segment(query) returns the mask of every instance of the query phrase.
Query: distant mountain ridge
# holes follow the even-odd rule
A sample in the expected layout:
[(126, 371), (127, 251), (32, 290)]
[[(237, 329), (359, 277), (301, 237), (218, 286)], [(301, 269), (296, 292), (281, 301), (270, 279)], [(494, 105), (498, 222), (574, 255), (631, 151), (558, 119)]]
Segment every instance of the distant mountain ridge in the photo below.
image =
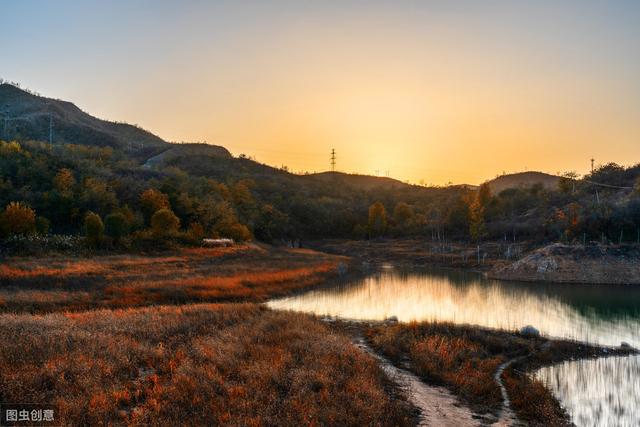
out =
[(323, 172), (304, 175), (307, 179), (311, 179), (324, 182), (329, 182), (337, 180), (346, 182), (353, 186), (365, 189), (371, 189), (381, 187), (401, 187), (410, 186), (412, 185), (393, 178), (358, 174), (351, 174), (340, 172), (327, 171), (329, 172)]
[[(150, 132), (133, 125), (103, 120), (86, 113), (70, 102), (35, 95), (10, 84), (0, 84), (0, 140), (27, 139), (49, 141), (50, 124), (54, 142), (107, 147), (121, 151), (150, 169), (165, 166), (175, 166), (195, 175), (213, 177), (220, 179), (229, 176), (240, 178), (293, 180), (302, 185), (310, 180), (330, 185), (341, 184), (367, 191), (380, 188), (389, 189), (418, 189), (422, 188), (393, 178), (337, 172), (324, 172), (305, 175), (297, 175), (244, 158), (234, 158), (226, 148), (214, 145), (194, 143), (177, 144), (168, 142)], [(539, 172), (524, 172), (499, 177), (489, 181), (493, 193), (497, 194), (506, 188), (528, 186), (540, 183), (546, 187), (556, 186), (559, 177)], [(471, 185), (457, 185), (450, 188), (471, 190), (478, 187)]]
[(168, 143), (157, 136), (136, 126), (108, 121), (99, 119), (84, 112), (73, 103), (34, 95), (10, 84), (0, 84), (0, 136), (4, 139), (30, 139), (48, 141), (51, 128), (54, 143), (65, 143), (100, 146), (128, 150), (138, 156), (147, 156), (151, 153), (158, 152), (166, 148)]
[(506, 189), (511, 188), (530, 187), (539, 184), (548, 189), (557, 188), (559, 179), (560, 177), (542, 172), (530, 171), (503, 175), (489, 181), (487, 181), (493, 194), (497, 194)]

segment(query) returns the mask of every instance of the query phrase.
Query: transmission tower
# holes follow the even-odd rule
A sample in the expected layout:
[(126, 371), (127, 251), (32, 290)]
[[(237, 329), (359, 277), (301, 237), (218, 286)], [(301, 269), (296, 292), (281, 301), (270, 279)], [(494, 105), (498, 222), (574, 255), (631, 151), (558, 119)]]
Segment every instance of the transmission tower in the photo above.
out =
[(335, 171), (336, 157), (335, 149), (332, 149), (331, 152), (331, 168), (332, 172)]

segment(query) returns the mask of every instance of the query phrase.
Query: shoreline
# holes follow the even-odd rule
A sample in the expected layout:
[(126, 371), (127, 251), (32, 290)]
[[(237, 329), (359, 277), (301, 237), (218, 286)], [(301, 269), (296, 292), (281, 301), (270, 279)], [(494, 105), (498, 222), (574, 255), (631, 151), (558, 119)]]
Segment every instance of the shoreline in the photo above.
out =
[[(517, 332), (489, 328), (473, 325), (459, 325), (443, 322), (416, 322), (403, 323), (395, 321), (352, 321), (326, 317), (319, 319), (341, 331), (345, 331), (353, 337), (365, 337), (365, 343), (397, 368), (407, 370), (416, 375), (428, 387), (444, 387), (456, 396), (460, 403), (474, 412), (477, 418), (483, 418), (493, 423), (504, 420), (509, 418), (509, 410), (516, 414), (517, 419), (529, 422), (542, 422), (548, 425), (572, 425), (568, 415), (550, 389), (544, 387), (542, 392), (536, 379), (531, 376), (538, 369), (571, 360), (587, 360), (610, 357), (627, 357), (640, 354), (639, 349), (597, 345), (574, 340), (551, 338), (540, 336), (527, 336)], [(506, 343), (503, 358), (503, 362), (487, 372), (487, 381), (490, 377), (503, 400), (505, 391), (510, 403), (500, 399), (499, 404), (484, 404), (484, 392), (474, 396), (461, 394), (459, 387), (440, 380), (435, 381), (418, 368), (420, 361), (413, 361), (413, 356), (397, 348), (403, 348), (402, 338), (391, 346), (376, 341), (381, 337), (388, 337), (397, 334), (409, 334), (410, 337), (421, 336), (420, 330), (427, 330), (425, 337), (435, 336), (471, 338), (473, 342), (480, 343), (485, 342), (490, 348), (496, 337)], [(552, 413), (554, 419), (543, 419), (545, 415), (537, 412)], [(547, 411), (538, 411), (538, 405), (546, 406)], [(480, 375), (472, 371), (465, 374), (469, 376)], [(532, 400), (531, 407), (527, 406), (528, 399)]]
[(360, 262), (381, 264), (388, 262), (396, 264), (424, 267), (428, 266), (465, 271), (483, 273), (488, 279), (522, 282), (536, 282), (566, 284), (621, 285), (640, 286), (640, 245), (603, 245), (599, 244), (575, 245), (552, 243), (541, 245), (530, 242), (513, 243), (500, 241), (486, 242), (478, 246), (463, 242), (448, 242), (444, 243), (415, 239), (381, 239), (360, 241), (337, 239), (327, 239), (308, 242), (308, 247), (323, 252), (350, 257)]

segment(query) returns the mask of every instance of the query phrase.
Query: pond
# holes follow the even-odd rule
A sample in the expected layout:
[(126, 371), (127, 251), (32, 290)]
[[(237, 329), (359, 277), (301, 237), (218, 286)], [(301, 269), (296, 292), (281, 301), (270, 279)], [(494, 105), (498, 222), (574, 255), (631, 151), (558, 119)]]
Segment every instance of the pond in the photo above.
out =
[[(335, 286), (309, 291), (302, 294), (270, 301), (268, 305), (275, 309), (291, 310), (358, 320), (381, 320), (395, 315), (399, 321), (446, 321), (512, 330), (531, 324), (548, 337), (570, 338), (605, 345), (619, 345), (623, 341), (640, 348), (640, 287), (601, 285), (567, 285), (540, 283), (528, 283), (488, 280), (475, 273), (447, 270), (433, 270), (397, 269), (387, 266), (362, 279), (345, 281)], [(576, 424), (585, 426), (640, 425), (640, 382), (637, 375), (640, 370), (640, 357), (626, 357), (564, 363), (535, 373), (546, 383), (567, 409)]]

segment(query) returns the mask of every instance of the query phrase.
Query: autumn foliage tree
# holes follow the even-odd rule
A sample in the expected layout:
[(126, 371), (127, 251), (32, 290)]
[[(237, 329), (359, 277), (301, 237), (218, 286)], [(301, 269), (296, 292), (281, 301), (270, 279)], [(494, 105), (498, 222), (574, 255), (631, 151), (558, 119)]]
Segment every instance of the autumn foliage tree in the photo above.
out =
[(56, 174), (53, 180), (53, 186), (55, 190), (59, 192), (62, 196), (67, 197), (71, 197), (76, 183), (75, 179), (73, 175), (72, 171), (66, 168), (61, 168)]
[(469, 230), (471, 239), (476, 242), (479, 242), (487, 233), (484, 215), (484, 208), (481, 204), (479, 198), (475, 197), (472, 201), (469, 206)]
[(165, 236), (175, 234), (178, 230), (180, 226), (180, 220), (170, 209), (164, 208), (155, 212), (151, 218), (151, 228), (154, 235), (159, 236)]
[(378, 236), (382, 235), (386, 231), (387, 223), (387, 214), (384, 205), (380, 202), (376, 202), (369, 207), (368, 216), (368, 221), (369, 231), (372, 236)]
[(96, 247), (100, 245), (103, 239), (104, 231), (104, 225), (99, 215), (92, 212), (88, 212), (85, 217), (84, 221), (84, 225), (85, 233), (87, 239), (87, 243), (92, 247)]
[(146, 221), (149, 221), (156, 212), (162, 209), (169, 209), (170, 207), (169, 201), (167, 195), (155, 189), (147, 189), (141, 194), (140, 199), (140, 204)]
[(11, 235), (22, 235), (32, 233), (35, 231), (36, 223), (36, 218), (35, 211), (25, 204), (20, 202), (12, 202), (7, 205), (4, 211), (0, 216), (0, 228), (4, 234)]
[(414, 215), (414, 211), (412, 207), (408, 204), (404, 202), (400, 202), (395, 205), (394, 209), (393, 214), (394, 219), (397, 225), (404, 226), (412, 219)]

